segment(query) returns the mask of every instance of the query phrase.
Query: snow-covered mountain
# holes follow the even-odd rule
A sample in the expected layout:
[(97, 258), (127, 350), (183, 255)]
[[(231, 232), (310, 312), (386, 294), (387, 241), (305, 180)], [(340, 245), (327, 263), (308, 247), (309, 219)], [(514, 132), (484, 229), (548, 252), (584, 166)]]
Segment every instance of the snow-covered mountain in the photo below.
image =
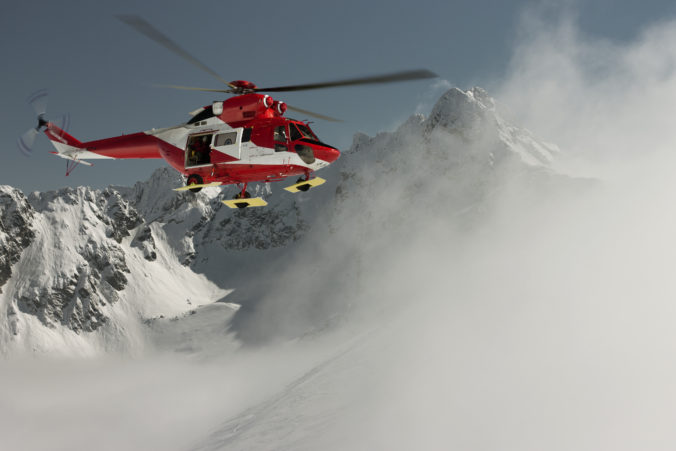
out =
[(204, 304), (213, 303), (228, 293), (226, 276), (216, 283), (191, 268), (202, 249), (209, 248), (212, 254), (282, 247), (301, 237), (307, 226), (294, 199), (282, 199), (264, 211), (231, 211), (220, 202), (218, 190), (207, 190), (198, 194), (177, 194), (170, 189), (182, 183), (181, 177), (170, 169), (160, 169), (150, 179), (131, 188), (115, 187), (99, 190), (84, 187), (26, 195), (6, 185), (0, 188), (2, 203), (2, 298), (2, 349), (17, 346), (44, 352), (61, 348), (90, 353), (103, 349), (133, 350), (142, 344), (143, 321), (154, 317), (178, 315)]
[[(550, 168), (558, 150), (499, 117), (492, 99), (479, 87), (466, 92), (454, 88), (443, 94), (427, 118), (415, 114), (395, 131), (371, 137), (357, 133), (352, 146), (337, 163), (320, 175), (330, 181), (321, 188), (295, 196), (281, 190), (280, 185), (259, 185), (253, 189), (268, 199), (269, 208), (232, 211), (219, 201), (223, 196), (231, 197), (234, 189), (210, 188), (196, 194), (171, 191), (183, 183), (180, 175), (169, 168), (157, 170), (150, 179), (130, 187), (113, 187), (97, 190), (84, 187), (26, 195), (8, 185), (0, 188), (0, 352), (53, 352), (88, 355), (111, 351), (137, 354), (153, 343), (147, 336), (161, 318), (180, 317), (201, 306), (223, 300), (233, 310), (241, 306), (229, 326), (244, 342), (284, 335), (298, 336), (329, 326), (349, 312), (359, 291), (360, 265), (372, 264), (396, 237), (405, 239), (420, 221), (451, 214), (459, 219), (452, 227), (471, 227), (482, 215), (491, 214), (494, 193), (515, 189), (525, 197), (543, 193), (541, 189), (571, 182)], [(342, 290), (339, 302), (326, 300), (320, 293), (329, 289)], [(259, 318), (279, 317), (261, 330)]]

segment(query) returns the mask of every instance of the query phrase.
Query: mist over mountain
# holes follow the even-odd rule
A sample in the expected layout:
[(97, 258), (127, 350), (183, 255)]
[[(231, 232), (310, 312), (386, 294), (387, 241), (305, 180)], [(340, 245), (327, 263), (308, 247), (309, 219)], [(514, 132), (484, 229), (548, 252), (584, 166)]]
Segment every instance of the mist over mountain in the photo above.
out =
[[(4, 355), (0, 384), (13, 388), (0, 398), (9, 407), (0, 418), (0, 435), (8, 446), (38, 449), (62, 444), (76, 450), (103, 443), (103, 449), (572, 449), (588, 443), (593, 448), (639, 449), (653, 430), (669, 444), (671, 404), (641, 383), (647, 377), (663, 389), (675, 367), (662, 357), (671, 333), (669, 293), (657, 293), (670, 272), (652, 264), (641, 270), (635, 262), (660, 261), (660, 246), (673, 220), (653, 228), (665, 206), (636, 200), (660, 200), (658, 177), (651, 189), (618, 189), (604, 182), (562, 174), (556, 167), (562, 151), (503, 118), (493, 99), (479, 87), (465, 92), (453, 87), (438, 100), (428, 116), (413, 115), (394, 131), (370, 136), (358, 134), (339, 160), (320, 174), (328, 183), (307, 193), (291, 195), (275, 184), (254, 187), (270, 204), (267, 208), (233, 211), (222, 205), (219, 198), (232, 196), (235, 188), (178, 194), (170, 189), (183, 184), (180, 176), (167, 167), (132, 187), (82, 188), (26, 195), (6, 185), (0, 189), (0, 349)], [(628, 430), (637, 421), (641, 428), (616, 440), (607, 430)], [(26, 437), (17, 426), (36, 420), (36, 433)], [(50, 360), (43, 357), (68, 356), (69, 360)], [(630, 208), (639, 215), (625, 221)], [(649, 228), (657, 239), (645, 239)]]

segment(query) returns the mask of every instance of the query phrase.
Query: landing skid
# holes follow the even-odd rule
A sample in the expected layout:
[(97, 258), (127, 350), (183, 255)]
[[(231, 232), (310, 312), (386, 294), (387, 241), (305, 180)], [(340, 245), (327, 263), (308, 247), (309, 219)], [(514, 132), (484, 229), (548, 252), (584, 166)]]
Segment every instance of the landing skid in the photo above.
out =
[(230, 208), (237, 208), (241, 209), (251, 207), (260, 207), (268, 205), (264, 199), (260, 197), (251, 198), (249, 193), (246, 191), (248, 184), (246, 182), (242, 184), (242, 188), (241, 192), (236, 195), (234, 199), (228, 200), (222, 200), (223, 203)]
[(302, 180), (293, 185), (283, 188), (286, 190), (293, 193), (302, 192), (308, 191), (310, 189), (323, 184), (327, 181), (319, 177), (316, 177), (309, 180)]
[(260, 207), (268, 205), (264, 199), (260, 197), (253, 198), (244, 198), (240, 199), (222, 200), (223, 204), (224, 204), (230, 208), (239, 208), (239, 209), (251, 207)]

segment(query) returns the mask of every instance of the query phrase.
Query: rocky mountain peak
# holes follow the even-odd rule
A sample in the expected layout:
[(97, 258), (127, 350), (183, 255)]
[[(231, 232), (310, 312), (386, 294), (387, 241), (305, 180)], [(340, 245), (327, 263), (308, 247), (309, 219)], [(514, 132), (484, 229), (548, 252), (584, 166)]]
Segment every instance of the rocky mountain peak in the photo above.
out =
[(493, 160), (511, 155), (517, 155), (522, 162), (530, 166), (543, 166), (548, 167), (559, 150), (555, 145), (543, 142), (535, 138), (530, 131), (511, 124), (500, 115), (494, 99), (488, 95), (486, 91), (479, 87), (475, 87), (465, 92), (457, 88), (451, 88), (438, 100), (424, 124), (425, 132), (428, 137), (441, 132), (456, 136), (468, 143), (479, 143), (482, 149), (493, 149), (485, 156)]
[(436, 102), (426, 122), (426, 129), (428, 133), (437, 128), (442, 128), (449, 132), (461, 134), (469, 139), (476, 139), (495, 119), (495, 106), (493, 101), (482, 88), (478, 88), (468, 91), (463, 91), (457, 88), (451, 88)]

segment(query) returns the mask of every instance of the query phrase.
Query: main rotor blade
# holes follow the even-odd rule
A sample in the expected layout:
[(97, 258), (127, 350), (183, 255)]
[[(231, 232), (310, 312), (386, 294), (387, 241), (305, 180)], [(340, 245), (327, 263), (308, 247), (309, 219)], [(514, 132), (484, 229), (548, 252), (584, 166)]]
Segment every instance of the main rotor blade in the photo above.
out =
[(343, 122), (342, 120), (327, 116), (317, 113), (306, 110), (291, 106), (287, 104), (287, 109), (290, 110), (311, 116), (328, 121), (335, 122)]
[(318, 83), (265, 88), (257, 88), (253, 91), (278, 92), (308, 90), (344, 86), (387, 83), (414, 80), (420, 79), (435, 78), (439, 76), (429, 70), (421, 69), (372, 76), (340, 80)]
[(117, 15), (116, 17), (142, 34), (166, 48), (192, 64), (205, 71), (227, 85), (233, 87), (231, 84), (224, 79), (216, 72), (194, 57), (185, 50), (142, 18), (135, 15)]
[(158, 87), (174, 89), (185, 90), (199, 91), (210, 92), (233, 93), (233, 90), (229, 89), (212, 89), (204, 88), (173, 85), (156, 84), (152, 86)]

